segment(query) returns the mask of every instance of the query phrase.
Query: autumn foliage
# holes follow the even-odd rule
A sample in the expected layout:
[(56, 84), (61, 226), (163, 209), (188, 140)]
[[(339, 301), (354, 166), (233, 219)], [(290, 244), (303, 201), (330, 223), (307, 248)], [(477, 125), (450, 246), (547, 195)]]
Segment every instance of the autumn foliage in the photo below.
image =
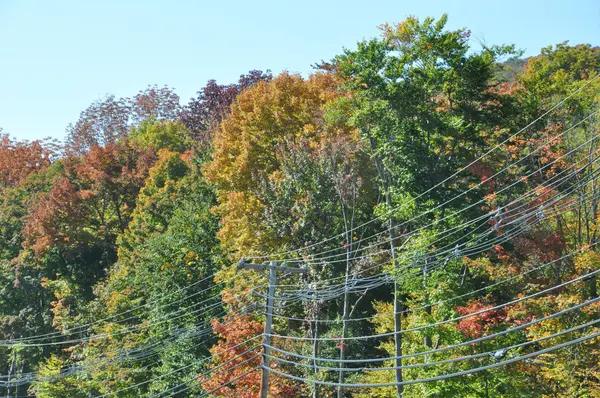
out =
[[(211, 321), (213, 329), (220, 339), (219, 343), (210, 349), (214, 364), (214, 371), (199, 379), (206, 391), (211, 391), (214, 396), (223, 397), (237, 396), (243, 398), (256, 398), (260, 394), (262, 351), (260, 344), (264, 325), (249, 315), (233, 315), (227, 317), (221, 322), (215, 319)], [(271, 375), (269, 386), (269, 396), (278, 397), (291, 397), (296, 396), (300, 388), (293, 383), (276, 375)], [(242, 377), (248, 371), (252, 372)]]
[(57, 147), (50, 140), (41, 141), (37, 140), (32, 142), (12, 140), (7, 134), (2, 134), (0, 129), (0, 188), (10, 186), (16, 185), (33, 172), (41, 170), (49, 166), (57, 155)]
[(290, 377), (270, 372), (269, 397), (397, 397), (395, 364), (402, 359), (403, 398), (439, 397), (600, 398), (600, 358), (598, 273), (600, 269), (600, 144), (599, 133), (600, 47), (561, 43), (525, 60), (513, 45), (472, 47), (470, 30), (448, 28), (445, 14), (440, 19), (410, 17), (401, 22), (381, 25), (381, 36), (347, 47), (308, 76), (252, 70), (229, 84), (209, 80), (186, 105), (172, 88), (151, 86), (129, 97), (106, 96), (90, 104), (69, 127), (62, 146), (50, 140), (20, 141), (0, 133), (0, 395), (48, 398), (194, 396), (258, 398), (263, 360), (265, 273), (238, 269), (239, 260), (276, 261), (279, 266), (303, 267), (303, 273), (279, 272), (273, 306), (271, 368)]

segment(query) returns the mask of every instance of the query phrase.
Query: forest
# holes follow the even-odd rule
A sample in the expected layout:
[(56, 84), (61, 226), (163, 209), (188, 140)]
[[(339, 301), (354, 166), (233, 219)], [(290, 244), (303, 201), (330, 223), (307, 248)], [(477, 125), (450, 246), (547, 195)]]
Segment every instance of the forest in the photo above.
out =
[(130, 397), (404, 397), (593, 397), (600, 398), (600, 299), (597, 282), (600, 265), (600, 116), (600, 47), (584, 43), (552, 43), (527, 59), (515, 45), (480, 45), (467, 29), (449, 30), (446, 16), (381, 24), (379, 36), (352, 44), (330, 60), (315, 61), (311, 75), (251, 70), (229, 85), (210, 80), (185, 104), (172, 88), (152, 85), (125, 99), (109, 95), (89, 105), (67, 129), (66, 140), (19, 140), (0, 129), (0, 396), (51, 398)]

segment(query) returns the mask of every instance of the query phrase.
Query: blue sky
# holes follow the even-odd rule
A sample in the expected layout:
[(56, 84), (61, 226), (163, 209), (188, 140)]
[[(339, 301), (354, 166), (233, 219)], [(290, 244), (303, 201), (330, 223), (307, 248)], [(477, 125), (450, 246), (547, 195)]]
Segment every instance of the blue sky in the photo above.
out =
[(275, 73), (285, 70), (307, 74), (315, 62), (330, 59), (344, 48), (353, 48), (357, 41), (378, 35), (377, 24), (404, 20), (407, 15), (439, 17), (444, 12), (449, 14), (449, 28), (465, 27), (471, 30), (473, 39), (490, 44), (514, 43), (529, 55), (536, 55), (542, 47), (564, 41), (600, 45), (600, 1), (594, 0), (449, 1), (418, 0), (318, 1), (186, 1), (182, 0), (160, 1), (145, 0), (61, 1), (0, 0), (0, 127), (18, 139), (35, 139), (49, 136), (63, 139), (65, 129), (90, 103), (108, 93), (121, 97), (133, 95), (150, 84), (167, 85), (175, 89), (185, 103), (212, 77), (222, 84), (236, 81), (239, 75), (253, 69), (270, 69)]

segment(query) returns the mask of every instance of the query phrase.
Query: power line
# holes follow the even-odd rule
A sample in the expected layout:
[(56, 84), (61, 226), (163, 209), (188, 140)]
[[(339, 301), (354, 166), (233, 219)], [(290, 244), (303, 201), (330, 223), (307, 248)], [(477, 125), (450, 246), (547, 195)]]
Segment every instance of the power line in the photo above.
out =
[[(581, 181), (569, 188), (566, 193), (564, 192), (558, 194), (558, 199), (553, 199), (552, 202), (544, 201), (541, 205), (547, 206), (551, 205), (568, 196), (569, 191), (573, 191), (582, 185)], [(528, 216), (532, 214), (535, 210), (526, 209), (526, 210), (516, 214), (512, 214), (512, 216), (504, 216), (508, 219), (515, 217), (521, 214)], [(453, 242), (446, 245), (449, 249), (445, 253), (446, 255), (452, 252), (452, 248), (454, 244), (461, 241), (463, 237), (457, 239)], [(417, 254), (411, 258), (398, 260), (402, 262), (410, 262), (419, 261), (419, 255)], [(372, 253), (361, 258), (368, 258), (389, 252), (389, 250), (381, 250), (383, 251)], [(508, 222), (504, 221), (502, 228), (515, 223), (521, 220), (521, 218), (517, 218)], [(588, 184), (586, 183), (593, 179), (598, 172), (594, 171), (591, 176), (587, 176), (585, 182), (584, 186)], [(556, 189), (567, 180), (561, 177), (561, 182), (557, 185), (555, 185), (547, 189)], [(455, 229), (459, 230), (471, 224), (473, 220), (460, 225)], [(328, 280), (322, 280), (318, 282), (322, 284), (334, 280), (343, 278), (342, 276)], [(433, 257), (441, 255), (440, 253), (430, 253), (427, 254), (428, 257)], [(430, 243), (429, 241), (428, 246), (432, 245), (436, 242), (444, 238), (443, 236)], [(361, 270), (361, 273), (365, 272), (370, 269), (378, 267), (374, 266)], [(490, 228), (485, 234), (480, 236), (484, 237), (492, 231)], [(597, 159), (596, 157), (592, 162), (585, 167), (596, 163)], [(510, 202), (515, 203), (520, 199), (518, 198)], [(467, 246), (470, 242), (465, 242), (462, 246)], [(477, 219), (483, 219), (488, 216), (484, 216)], [(504, 206), (506, 209), (510, 204)], [(287, 285), (277, 285), (282, 287)], [(493, 241), (488, 244), (494, 244)], [(361, 259), (360, 257), (353, 260)], [(530, 194), (522, 196), (526, 197)], [(472, 254), (472, 249), (469, 249)], [(576, 171), (571, 174), (577, 173)], [(473, 238), (469, 241), (472, 242)], [(425, 248), (421, 248), (422, 251)], [(518, 207), (525, 206), (522, 205)], [(440, 250), (439, 248), (436, 252)]]
[[(338, 285), (325, 287), (322, 291), (327, 292), (328, 296), (318, 295), (319, 291), (315, 289), (304, 289), (298, 291), (299, 298), (304, 300), (321, 301), (338, 297), (346, 292), (349, 285), (345, 282)], [(479, 246), (481, 249), (476, 246), (469, 248), (463, 250), (463, 256), (472, 256), (485, 251), (494, 246), (510, 240), (514, 237), (519, 235), (518, 230), (510, 234), (505, 234), (491, 241)], [(374, 287), (384, 284), (391, 283), (388, 273), (384, 272), (367, 278), (354, 279), (349, 282), (353, 292), (358, 292), (364, 290), (364, 286), (358, 285), (358, 282), (380, 280)], [(555, 210), (554, 212), (548, 212), (546, 217), (542, 219), (536, 219), (533, 223), (529, 224), (530, 227), (547, 219), (554, 214), (563, 214), (570, 206), (566, 206)], [(432, 261), (429, 265), (429, 272), (435, 271), (439, 265), (445, 262), (444, 258)], [(386, 260), (370, 268), (374, 268), (390, 262)], [(410, 275), (405, 275), (399, 274), (405, 278), (412, 276)], [(421, 274), (420, 269), (414, 274)], [(412, 263), (410, 257), (406, 262)], [(591, 194), (595, 198), (599, 194)], [(435, 258), (435, 252), (430, 256)], [(287, 295), (284, 299), (291, 299)], [(379, 279), (380, 276), (384, 276), (384, 279)], [(404, 267), (404, 269), (409, 269), (412, 267)], [(580, 200), (577, 205), (582, 205)], [(400, 263), (405, 262), (399, 259)], [(361, 272), (367, 271), (363, 269)]]
[(362, 388), (385, 387), (391, 387), (401, 385), (407, 385), (432, 382), (433, 381), (438, 381), (479, 372), (485, 370), (496, 368), (551, 352), (577, 344), (581, 343), (587, 340), (600, 336), (600, 332), (596, 333), (553, 346), (548, 348), (500, 362), (463, 371), (432, 377), (420, 379), (404, 381), (400, 383), (337, 383), (317, 380), (295, 376), (270, 368), (269, 370), (281, 376), (303, 382), (338, 387), (351, 387)]
[[(519, 303), (526, 300), (540, 296), (552, 291), (586, 279), (600, 273), (600, 269), (599, 269), (565, 282), (526, 296), (518, 298), (508, 302), (494, 306), (484, 310), (480, 310), (475, 312), (430, 324), (423, 326), (419, 326), (408, 329), (403, 329), (397, 332), (390, 332), (367, 336), (355, 336), (343, 338), (339, 337), (319, 337), (319, 341), (334, 341), (361, 340), (375, 338), (388, 337), (415, 331), (423, 330), (428, 328), (440, 326), (445, 324), (461, 320), (487, 312), (503, 308), (507, 306)], [(299, 340), (314, 341), (313, 337), (290, 336), (271, 334), (271, 337), (292, 340)]]
[[(0, 340), (0, 346), (5, 346), (16, 345), (25, 341), (25, 343), (42, 339), (47, 339), (67, 336), (83, 332), (77, 329), (84, 329), (121, 316), (132, 312), (139, 309), (144, 308), (163, 300), (166, 297), (162, 297), (130, 309), (93, 322), (75, 327), (65, 333), (61, 332), (55, 332), (34, 336), (27, 337), (18, 339)], [(158, 309), (176, 304), (213, 289), (234, 279), (234, 276), (225, 281), (212, 285), (211, 286), (174, 301), (163, 304), (152, 309)], [(214, 278), (215, 273), (208, 276), (176, 291), (167, 296), (173, 297), (176, 294), (184, 291), (201, 283), (205, 282)], [(204, 301), (214, 298), (219, 298), (221, 293), (216, 293)], [(121, 322), (137, 318), (139, 316), (131, 316), (127, 318), (118, 321)], [(77, 342), (82, 341), (80, 338), (69, 342)], [(30, 345), (25, 346), (41, 346), (40, 345)], [(253, 277), (252, 282), (256, 280)]]
[[(493, 356), (500, 351), (504, 353), (522, 347), (558, 337), (593, 326), (598, 323), (600, 319), (597, 319), (590, 322), (532, 340), (494, 350), (469, 355), (460, 357), (454, 357), (449, 359), (437, 361), (412, 364), (406, 365), (402, 365), (401, 368), (408, 369), (422, 368), (447, 364), (485, 357)], [(330, 372), (355, 372), (370, 371), (374, 372), (381, 371), (388, 371), (398, 369), (395, 367), (357, 367), (347, 368), (349, 367), (336, 368), (298, 362), (275, 356), (270, 356), (271, 359), (293, 365), (297, 365)], [(311, 361), (331, 361), (330, 359), (326, 359), (303, 356), (283, 350), (275, 350), (283, 354), (310, 360)], [(424, 352), (418, 354), (426, 355), (430, 355), (432, 352)], [(386, 358), (385, 360), (396, 359), (394, 358)], [(349, 363), (347, 362), (339, 361), (338, 363)], [(409, 356), (404, 356), (401, 358), (406, 358)], [(465, 343), (472, 344), (470, 341)]]
[[(37, 382), (54, 381), (68, 377), (76, 376), (82, 373), (87, 374), (94, 372), (108, 364), (119, 362), (137, 361), (146, 360), (153, 356), (163, 353), (167, 348), (160, 350), (153, 350), (155, 351), (141, 356), (131, 355), (132, 353), (143, 352), (147, 350), (148, 346), (144, 347), (140, 347), (125, 353), (120, 350), (107, 351), (103, 352), (103, 357), (113, 353), (120, 353), (120, 355), (114, 358), (110, 357), (102, 361), (82, 367), (75, 365), (68, 371), (55, 376), (36, 378), (34, 372), (24, 375), (20, 375), (22, 379), (16, 380), (10, 380), (9, 386), (16, 386), (28, 384), (32, 382)], [(149, 345), (151, 349), (157, 346), (164, 345), (169, 342), (175, 342), (209, 335), (212, 331), (212, 326), (204, 329), (191, 328), (196, 330), (195, 332), (181, 335), (176, 338), (165, 339), (161, 339), (156, 342)], [(226, 320), (223, 324), (225, 325), (230, 323), (242, 316), (248, 313), (245, 309), (241, 314), (237, 315), (231, 319)], [(203, 340), (186, 349), (190, 349), (206, 343), (207, 341)], [(143, 367), (147, 369), (158, 363), (152, 363)], [(0, 379), (10, 377), (7, 375), (3, 375)], [(102, 358), (95, 357), (96, 361)]]
[[(84, 342), (99, 338), (126, 334), (143, 328), (147, 328), (185, 317), (186, 316), (194, 315), (208, 309), (217, 308), (223, 304), (218, 302), (211, 304), (205, 308), (201, 308), (190, 312), (185, 312), (197, 306), (213, 299), (220, 298), (221, 294), (220, 292), (206, 299), (184, 308), (180, 308), (173, 312), (165, 314), (157, 318), (160, 322), (143, 323), (128, 327), (123, 330), (105, 333), (96, 334), (83, 338), (49, 342), (45, 343), (12, 342), (0, 342), (0, 347), (10, 347), (14, 346), (25, 347), (37, 347), (70, 344)], [(245, 295), (252, 294), (252, 292), (246, 292), (235, 296), (236, 298)], [(183, 313), (177, 316), (173, 317), (173, 315), (183, 312)]]
[[(149, 383), (178, 372), (182, 370), (188, 369), (195, 364), (190, 364), (192, 365), (187, 365), (163, 374), (155, 378), (150, 379), (125, 388), (97, 396), (94, 398), (103, 398), (114, 395), (121, 392), (128, 391), (132, 389)], [(261, 344), (258, 344), (233, 358), (218, 367), (226, 366), (224, 365), (227, 364), (261, 347)], [(242, 342), (232, 347), (230, 347), (224, 351), (229, 351), (236, 348), (262, 337), (262, 335), (257, 335)], [(260, 352), (252, 357), (236, 365), (236, 367), (248, 362), (253, 359), (259, 356)], [(229, 368), (227, 371), (231, 370), (233, 368)]]
[[(499, 148), (542, 119), (585, 88), (599, 77), (600, 77), (600, 72), (583, 85), (575, 90), (570, 94), (554, 105), (540, 116), (512, 135), (483, 154), (473, 161), (442, 181), (433, 186), (416, 197), (409, 200), (379, 216), (354, 228), (350, 232), (359, 229), (376, 221), (398, 210), (408, 203), (412, 203), (433, 190), (438, 188), (476, 163)], [(343, 237), (346, 233), (342, 233), (302, 248), (287, 251), (279, 254), (259, 256), (253, 256), (252, 259), (262, 259), (278, 257), (296, 252), (300, 250), (307, 250), (332, 240), (339, 237)]]
[(570, 312), (578, 310), (594, 304), (600, 302), (600, 298), (594, 298), (551, 314), (533, 320), (507, 329), (477, 338), (468, 340), (463, 342), (434, 349), (433, 350), (421, 351), (414, 353), (388, 357), (361, 359), (347, 359), (343, 361), (335, 358), (327, 358), (308, 356), (288, 351), (272, 346), (270, 348), (275, 351), (285, 355), (294, 356), (298, 358), (321, 362), (348, 363), (358, 364), (361, 363), (371, 363), (389, 361), (397, 359), (405, 359), (432, 355), (466, 346), (470, 346), (481, 342), (486, 341), (525, 329), (531, 326), (536, 325), (545, 321), (557, 318)]
[[(536, 272), (549, 266), (555, 263), (571, 256), (571, 254), (568, 254), (557, 259), (513, 276), (483, 287), (460, 295), (437, 301), (432, 303), (406, 309), (398, 313), (401, 314), (405, 314), (421, 310), (461, 299), (499, 286), (515, 279), (521, 278), (531, 273)], [(348, 321), (361, 321), (372, 320), (378, 318), (384, 318), (388, 316), (392, 316), (395, 314), (378, 314), (370, 317), (354, 318), (348, 319)], [(307, 321), (307, 318), (298, 318), (290, 317), (274, 314), (274, 317), (296, 321)], [(315, 319), (310, 321), (323, 323), (332, 322), (341, 322), (341, 319), (332, 320), (324, 319)], [(588, 246), (578, 249), (575, 254), (585, 251), (596, 245), (596, 242)]]
[[(413, 221), (446, 205), (463, 196), (467, 193), (485, 184), (490, 180), (507, 170), (511, 167), (518, 164), (533, 154), (546, 147), (549, 143), (565, 134), (597, 114), (600, 110), (597, 110), (589, 114), (574, 125), (567, 129), (547, 143), (541, 145), (525, 156), (505, 167), (494, 175), (457, 195), (443, 203), (435, 207), (410, 218), (410, 219), (393, 227), (397, 229)], [(442, 218), (434, 221), (411, 232), (399, 235), (395, 238), (401, 238), (406, 236), (410, 236), (423, 229), (430, 227), (459, 214), (480, 204), (486, 202), (484, 198), (458, 211), (457, 213), (453, 213)], [(596, 134), (586, 141), (573, 149), (525, 176), (527, 178), (549, 167), (581, 147), (597, 139), (600, 134)], [(339, 250), (341, 248), (334, 248), (311, 255), (310, 261), (320, 260), (324, 260), (345, 255), (345, 253), (341, 253), (325, 257), (318, 257), (324, 254)], [(374, 234), (357, 242), (352, 242), (353, 245), (388, 233), (388, 230)], [(495, 193), (497, 194), (509, 189), (523, 181), (523, 177), (515, 181), (508, 186), (503, 188)], [(283, 260), (290, 262), (299, 262), (308, 261), (305, 259), (293, 258)], [(376, 244), (378, 245), (389, 242), (389, 238)], [(337, 260), (343, 262), (344, 260)], [(365, 248), (360, 250), (366, 250)]]

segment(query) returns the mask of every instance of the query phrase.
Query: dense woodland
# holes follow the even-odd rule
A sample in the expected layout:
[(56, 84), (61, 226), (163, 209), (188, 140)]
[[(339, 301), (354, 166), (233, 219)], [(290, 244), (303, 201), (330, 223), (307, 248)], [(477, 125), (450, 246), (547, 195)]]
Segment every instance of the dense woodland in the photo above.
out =
[[(151, 86), (130, 98), (105, 97), (90, 105), (68, 129), (66, 141), (20, 141), (3, 132), (0, 139), (0, 393), (4, 397), (258, 397), (260, 372), (267, 278), (265, 272), (237, 269), (240, 259), (304, 268), (306, 274), (279, 274), (274, 303), (272, 351), (269, 397), (396, 397), (399, 389), (405, 397), (600, 397), (597, 273), (600, 269), (598, 241), (600, 149), (598, 107), (600, 99), (600, 47), (565, 42), (544, 48), (539, 55), (525, 59), (513, 45), (474, 46), (468, 30), (448, 30), (444, 16), (382, 25), (379, 37), (350, 46), (333, 59), (317, 62), (310, 76), (251, 71), (227, 86), (211, 80), (185, 105), (171, 88)], [(404, 382), (467, 371), (443, 380), (393, 386), (399, 362)]]

